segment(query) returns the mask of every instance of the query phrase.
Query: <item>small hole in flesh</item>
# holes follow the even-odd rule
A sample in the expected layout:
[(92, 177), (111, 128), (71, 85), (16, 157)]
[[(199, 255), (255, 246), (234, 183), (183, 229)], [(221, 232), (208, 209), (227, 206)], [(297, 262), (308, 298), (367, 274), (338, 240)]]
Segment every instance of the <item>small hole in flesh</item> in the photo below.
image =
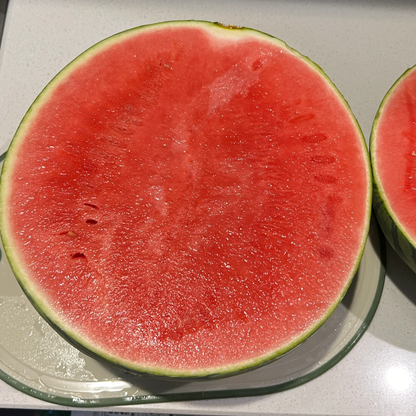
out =
[(96, 205), (89, 203), (84, 203), (85, 206), (88, 206), (95, 209), (99, 209), (100, 208)]
[(87, 219), (86, 222), (88, 224), (93, 225), (97, 224), (98, 221), (97, 221), (93, 219)]
[(78, 258), (82, 259), (86, 259), (86, 258), (85, 254), (81, 253), (77, 252), (79, 253), (76, 253), (71, 256), (73, 260), (74, 259), (78, 259)]

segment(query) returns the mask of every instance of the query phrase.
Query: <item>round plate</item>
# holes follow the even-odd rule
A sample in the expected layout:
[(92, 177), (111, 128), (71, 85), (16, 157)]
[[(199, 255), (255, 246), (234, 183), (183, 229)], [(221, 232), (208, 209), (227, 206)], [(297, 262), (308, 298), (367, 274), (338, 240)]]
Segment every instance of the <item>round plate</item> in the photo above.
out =
[(295, 349), (273, 362), (244, 374), (222, 379), (190, 382), (174, 382), (144, 377), (131, 376), (109, 369), (71, 346), (44, 321), (31, 305), (15, 279), (5, 256), (1, 256), (0, 267), (0, 347), (0, 377), (18, 390), (40, 399), (65, 406), (102, 406), (216, 398), (250, 396), (277, 392), (292, 388), (313, 379), (331, 368), (349, 352), (366, 330), (376, 311), (381, 295), (385, 279), (384, 257), (384, 244), (374, 219), (371, 225), (370, 234), (360, 266), (352, 284), (342, 302), (326, 322), (311, 336)]

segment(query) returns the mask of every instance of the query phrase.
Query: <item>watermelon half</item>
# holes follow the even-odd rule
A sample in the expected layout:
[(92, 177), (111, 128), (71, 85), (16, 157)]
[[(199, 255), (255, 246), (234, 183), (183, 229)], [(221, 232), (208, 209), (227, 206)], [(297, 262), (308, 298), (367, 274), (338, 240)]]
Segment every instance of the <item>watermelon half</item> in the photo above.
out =
[(255, 30), (198, 21), (178, 21), (140, 27), (112, 36), (87, 50), (60, 72), (39, 95), (22, 121), (9, 148), (1, 177), (1, 233), (7, 257), (24, 292), (47, 321), (73, 344), (94, 357), (130, 372), (182, 378), (231, 375), (265, 363), (292, 349), (310, 335), (327, 319), (344, 295), (358, 267), (369, 229), (372, 185), (368, 153), (359, 125), (339, 91), (318, 66), (279, 40)]
[(412, 270), (416, 272), (416, 217), (414, 213), (416, 206), (416, 65), (403, 73), (386, 94), (378, 110), (373, 124), (370, 144), (374, 183), (374, 195), (373, 200), (374, 210), (379, 223), (387, 239), (397, 253)]

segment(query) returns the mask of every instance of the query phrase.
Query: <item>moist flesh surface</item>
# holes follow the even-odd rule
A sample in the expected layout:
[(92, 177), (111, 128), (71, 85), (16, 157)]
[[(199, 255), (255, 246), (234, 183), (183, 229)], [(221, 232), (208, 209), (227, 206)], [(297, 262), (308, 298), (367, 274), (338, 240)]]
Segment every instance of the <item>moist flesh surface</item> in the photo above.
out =
[(281, 349), (321, 319), (341, 295), (349, 281), (359, 252), (367, 219), (368, 176), (359, 129), (336, 92), (315, 68), (280, 44), (250, 36), (230, 37), (211, 33), (195, 26), (134, 33), (89, 56), (58, 84), (29, 115), (11, 171), (7, 213), (13, 245), (38, 294), (67, 326), (75, 328), (83, 339), (126, 360), (163, 368), (192, 369), (230, 365)]

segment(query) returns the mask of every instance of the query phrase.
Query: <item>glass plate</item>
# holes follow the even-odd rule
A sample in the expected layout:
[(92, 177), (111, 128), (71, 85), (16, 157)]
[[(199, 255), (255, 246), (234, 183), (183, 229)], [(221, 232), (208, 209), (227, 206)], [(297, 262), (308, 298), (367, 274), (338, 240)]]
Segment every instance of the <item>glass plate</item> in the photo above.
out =
[(109, 369), (71, 346), (44, 321), (31, 305), (15, 279), (5, 256), (0, 257), (0, 376), (6, 383), (27, 394), (46, 401), (66, 406), (88, 407), (232, 397), (260, 395), (290, 389), (313, 379), (331, 368), (349, 352), (367, 329), (377, 308), (383, 288), (385, 275), (384, 260), (384, 241), (373, 219), (367, 245), (358, 271), (352, 284), (342, 302), (326, 322), (310, 337), (299, 346), (276, 361), (244, 374), (218, 380), (183, 382), (162, 381), (158, 379), (131, 376)]

